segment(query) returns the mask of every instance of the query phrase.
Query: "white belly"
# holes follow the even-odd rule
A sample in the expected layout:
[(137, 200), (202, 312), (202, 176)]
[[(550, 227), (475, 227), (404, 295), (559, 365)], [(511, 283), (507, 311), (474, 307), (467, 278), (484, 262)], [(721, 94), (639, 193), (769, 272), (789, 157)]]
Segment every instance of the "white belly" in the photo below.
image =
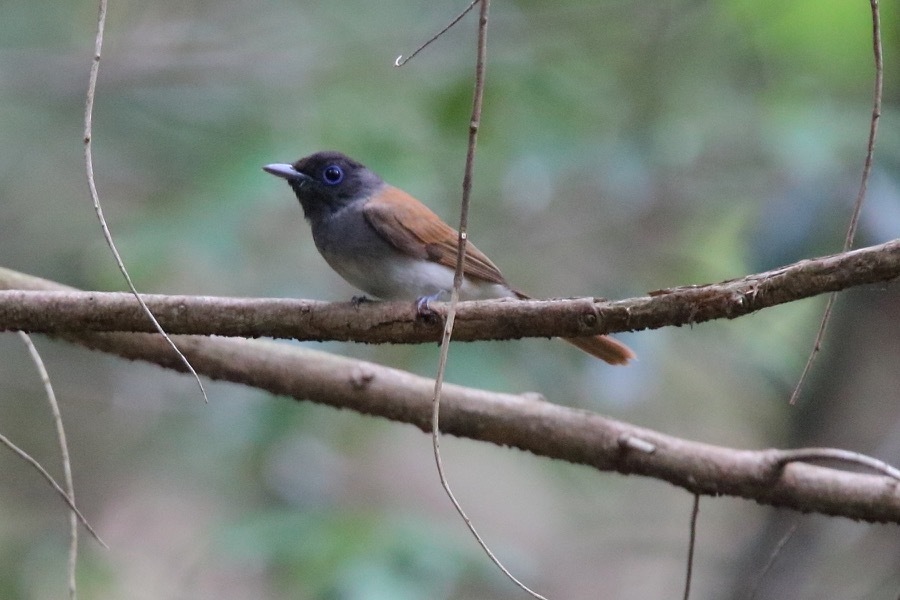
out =
[[(449, 293), (453, 286), (454, 271), (446, 266), (429, 261), (403, 257), (394, 255), (390, 257), (378, 256), (347, 261), (345, 257), (326, 257), (331, 267), (352, 285), (365, 292), (379, 298), (387, 300), (413, 300), (445, 292)], [(460, 300), (471, 300), (510, 297), (515, 296), (506, 286), (468, 278), (464, 278), (460, 291)]]

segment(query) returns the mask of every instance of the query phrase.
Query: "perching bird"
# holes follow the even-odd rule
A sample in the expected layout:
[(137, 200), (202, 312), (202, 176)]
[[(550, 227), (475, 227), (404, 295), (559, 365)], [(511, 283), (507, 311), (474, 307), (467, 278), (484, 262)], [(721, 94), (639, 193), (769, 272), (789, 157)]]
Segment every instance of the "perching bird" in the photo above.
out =
[[(267, 172), (287, 180), (296, 195), (311, 226), (315, 245), (328, 264), (349, 283), (370, 295), (387, 300), (415, 300), (420, 306), (452, 290), (459, 234), (422, 203), (403, 191), (386, 183), (376, 173), (339, 152), (327, 151), (313, 154), (290, 164), (271, 164), (264, 167)], [(513, 297), (524, 299), (529, 297), (510, 286), (494, 263), (472, 244), (467, 242), (463, 279), (459, 296), (461, 300)], [(562, 339), (594, 356), (614, 365), (626, 364), (636, 356), (627, 346), (605, 335)]]

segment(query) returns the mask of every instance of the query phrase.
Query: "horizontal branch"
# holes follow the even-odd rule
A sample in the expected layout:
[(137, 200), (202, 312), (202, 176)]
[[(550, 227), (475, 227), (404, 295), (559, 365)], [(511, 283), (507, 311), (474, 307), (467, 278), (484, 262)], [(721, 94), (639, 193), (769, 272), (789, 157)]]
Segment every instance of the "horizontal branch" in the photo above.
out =
[[(884, 476), (858, 474), (791, 461), (790, 450), (743, 451), (680, 439), (584, 411), (556, 405), (532, 396), (495, 393), (446, 384), (442, 402), (442, 429), (449, 434), (518, 448), (539, 455), (626, 474), (638, 474), (664, 480), (698, 494), (740, 496), (764, 504), (876, 522), (900, 522), (900, 483)], [(398, 370), (269, 341), (175, 336), (175, 342), (199, 372), (211, 378), (253, 386), (274, 393), (412, 424), (424, 431), (430, 431), (432, 380)], [(87, 347), (181, 371), (185, 367), (159, 336), (139, 333), (66, 332), (58, 337)], [(20, 275), (20, 285), (43, 290), (62, 289), (56, 283)]]
[[(675, 288), (652, 292), (649, 296), (611, 302), (590, 298), (563, 300), (496, 300), (459, 303), (453, 339), (461, 341), (531, 337), (571, 337), (693, 324), (715, 319), (739, 317), (765, 308), (855, 286), (887, 281), (900, 277), (900, 239), (888, 243), (821, 258), (805, 260), (781, 268), (716, 284)], [(412, 302), (332, 303), (303, 300), (144, 295), (146, 302), (168, 334), (178, 334), (289, 338), (318, 341), (335, 340), (374, 343), (431, 343), (440, 339), (441, 323), (418, 318)], [(0, 330), (19, 330), (35, 333), (59, 333), (75, 331), (116, 331), (149, 332), (155, 331), (131, 294), (64, 291), (35, 291), (30, 277), (0, 268), (0, 298)], [(433, 307), (442, 315), (446, 305), (436, 302)]]

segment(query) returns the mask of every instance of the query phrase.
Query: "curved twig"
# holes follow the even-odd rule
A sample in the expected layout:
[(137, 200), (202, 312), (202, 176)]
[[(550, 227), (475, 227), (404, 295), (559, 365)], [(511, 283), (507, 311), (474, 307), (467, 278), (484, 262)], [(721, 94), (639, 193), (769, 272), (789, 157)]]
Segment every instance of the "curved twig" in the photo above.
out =
[[(75, 503), (74, 485), (67, 441), (61, 414), (54, 390), (47, 369), (41, 356), (28, 334), (19, 331), (19, 336), (28, 350), (31, 358), (36, 367), (46, 394), (57, 433), (57, 437), (60, 449), (67, 496)], [(69, 597), (73, 600), (77, 597), (77, 589), (76, 572), (78, 545), (78, 513), (74, 510), (70, 510), (70, 541), (68, 565), (68, 579)]]
[[(484, 540), (451, 489), (443, 464), (440, 448), (440, 410), (443, 387), (460, 290), (463, 280), (467, 239), (468, 213), (471, 194), (475, 154), (482, 109), (486, 60), (486, 41), (488, 20), (489, 0), (481, 0), (478, 34), (475, 83), (462, 190), (456, 263), (447, 317), (443, 328), (439, 361), (434, 387), (432, 407), (432, 444), (435, 463), (441, 485), (452, 504), (483, 551), (508, 579), (521, 589), (538, 600), (547, 599), (534, 591), (517, 578), (499, 559)], [(458, 21), (475, 4), (476, 0), (454, 22)]]
[(107, 9), (107, 0), (100, 0), (97, 29), (85, 105), (84, 128), (84, 152), (86, 173), (91, 199), (107, 245), (111, 250), (119, 270), (123, 276), (131, 293), (138, 303), (143, 313), (151, 322), (155, 330), (164, 337), (194, 377), (201, 391), (204, 401), (208, 403), (208, 396), (199, 376), (159, 323), (136, 288), (127, 270), (115, 244), (103, 213), (94, 177), (92, 147), (92, 117), (95, 93), (97, 84)]
[[(873, 107), (866, 152), (861, 179), (842, 250), (847, 252), (852, 246), (855, 236), (863, 203), (866, 195), (868, 183), (871, 173), (878, 127), (881, 114), (883, 87), (883, 68), (880, 17), (878, 0), (870, 0), (872, 16), (874, 65), (875, 73)], [(812, 348), (799, 378), (789, 399), (789, 404), (794, 405), (799, 397), (804, 383), (819, 351), (827, 328), (837, 295), (833, 292), (828, 298)]]

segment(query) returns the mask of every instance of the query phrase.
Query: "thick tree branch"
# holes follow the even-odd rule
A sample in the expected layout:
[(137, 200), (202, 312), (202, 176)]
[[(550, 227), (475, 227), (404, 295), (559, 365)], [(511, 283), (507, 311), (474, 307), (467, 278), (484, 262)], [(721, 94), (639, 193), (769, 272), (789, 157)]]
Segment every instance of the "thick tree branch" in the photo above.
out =
[[(900, 276), (900, 239), (885, 244), (800, 262), (774, 270), (716, 284), (660, 290), (645, 297), (609, 302), (591, 298), (563, 300), (524, 301), (502, 300), (460, 303), (453, 338), (459, 341), (589, 335), (693, 324), (715, 319), (739, 317), (761, 309), (859, 285), (890, 281)], [(442, 324), (417, 319), (413, 303), (332, 303), (287, 299), (251, 299), (145, 295), (146, 302), (168, 333), (179, 334), (290, 338), (302, 340), (335, 340), (374, 343), (415, 343), (439, 341)], [(68, 331), (154, 331), (132, 296), (125, 293), (0, 291), (0, 330), (21, 330), (34, 333), (60, 333)], [(0, 290), (49, 290), (33, 283), (34, 278), (0, 268)], [(442, 313), (447, 306), (435, 302), (434, 308)]]
[[(441, 430), (453, 435), (515, 447), (540, 455), (595, 467), (600, 470), (643, 475), (664, 480), (697, 494), (740, 496), (764, 504), (876, 522), (900, 522), (900, 483), (888, 477), (853, 473), (789, 461), (791, 450), (742, 451), (684, 440), (594, 414), (549, 403), (536, 397), (495, 393), (447, 384), (444, 388)], [(248, 385), (279, 394), (412, 424), (424, 431), (430, 431), (432, 380), (401, 371), (276, 342), (180, 336), (175, 340), (197, 371), (211, 378)], [(185, 366), (157, 334), (69, 332), (57, 336), (94, 349), (154, 363), (181, 372)], [(62, 289), (52, 282), (21, 276), (18, 284), (33, 289)]]

